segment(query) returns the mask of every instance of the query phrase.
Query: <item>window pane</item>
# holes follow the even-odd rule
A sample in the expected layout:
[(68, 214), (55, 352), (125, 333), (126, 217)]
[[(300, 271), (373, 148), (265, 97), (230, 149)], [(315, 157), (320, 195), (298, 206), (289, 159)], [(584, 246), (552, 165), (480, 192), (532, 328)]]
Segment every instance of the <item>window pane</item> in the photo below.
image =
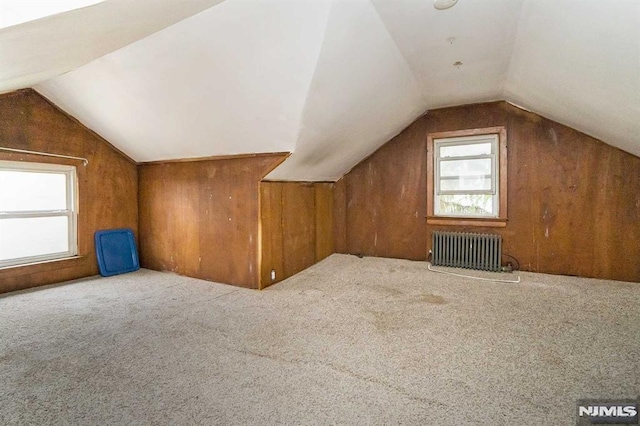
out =
[(470, 176), (479, 177), (477, 176), (483, 177), (492, 173), (492, 162), (490, 158), (482, 158), (484, 159), (462, 160), (444, 160), (440, 162), (440, 176), (463, 176), (472, 177)]
[(455, 157), (464, 156), (487, 155), (491, 155), (491, 148), (492, 144), (490, 142), (486, 143), (467, 144), (461, 145), (446, 145), (440, 147), (440, 157)]
[(62, 210), (67, 210), (67, 188), (66, 181), (67, 175), (62, 173), (47, 173), (20, 171), (13, 171), (5, 170), (0, 172), (0, 211), (10, 212), (21, 211)]
[(481, 216), (494, 216), (493, 205), (493, 198), (494, 196), (486, 194), (457, 194), (455, 195), (442, 195), (438, 196), (439, 209), (438, 214), (443, 215), (459, 215), (472, 216), (476, 215)]
[(69, 235), (68, 231), (69, 221), (67, 216), (57, 216), (53, 217), (0, 219), (0, 260), (5, 260), (56, 253), (69, 252)]
[(477, 177), (465, 177), (445, 178), (441, 178), (440, 183), (440, 190), (445, 191), (454, 191), (461, 190), (465, 191), (474, 190), (486, 190), (488, 191), (492, 189), (492, 182), (491, 177), (483, 177), (479, 176)]

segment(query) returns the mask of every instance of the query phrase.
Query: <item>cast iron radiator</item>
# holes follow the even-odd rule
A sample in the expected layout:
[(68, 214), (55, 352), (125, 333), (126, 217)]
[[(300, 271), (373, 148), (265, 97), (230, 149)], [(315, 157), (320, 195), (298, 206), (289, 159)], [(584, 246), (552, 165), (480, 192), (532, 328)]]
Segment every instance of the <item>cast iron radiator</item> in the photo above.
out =
[(462, 233), (434, 231), (432, 235), (432, 256), (431, 263), (435, 266), (444, 266), (464, 268), (492, 271), (501, 271), (501, 236), (489, 234)]

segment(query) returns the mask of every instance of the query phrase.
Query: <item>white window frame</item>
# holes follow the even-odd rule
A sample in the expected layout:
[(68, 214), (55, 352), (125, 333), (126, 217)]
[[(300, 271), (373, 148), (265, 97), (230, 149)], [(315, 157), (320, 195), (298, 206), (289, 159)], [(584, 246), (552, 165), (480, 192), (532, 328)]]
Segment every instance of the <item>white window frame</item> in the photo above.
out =
[(77, 189), (77, 176), (76, 167), (67, 165), (40, 163), (5, 161), (0, 161), (0, 170), (11, 171), (63, 174), (66, 176), (66, 193), (67, 197), (65, 210), (49, 210), (29, 211), (7, 212), (0, 211), (0, 219), (55, 217), (63, 216), (68, 218), (68, 231), (69, 229), (68, 242), (69, 250), (64, 252), (51, 253), (42, 255), (23, 257), (14, 259), (0, 260), (0, 268), (4, 267), (15, 266), (67, 258), (72, 257), (77, 255), (77, 214), (78, 210)]
[[(499, 161), (500, 139), (498, 134), (486, 134), (482, 135), (433, 139), (434, 155), (434, 216), (449, 217), (472, 218), (496, 218), (500, 217), (499, 171), (500, 173)], [(441, 179), (440, 172), (440, 163), (448, 161), (473, 160), (476, 159), (491, 159), (491, 188), (487, 190), (440, 190), (440, 184)], [(440, 212), (440, 195), (455, 195), (457, 194), (484, 194), (492, 196), (493, 214), (489, 215), (462, 213)], [(441, 157), (440, 152), (441, 147), (461, 146), (486, 143), (491, 142), (491, 154), (448, 157)]]

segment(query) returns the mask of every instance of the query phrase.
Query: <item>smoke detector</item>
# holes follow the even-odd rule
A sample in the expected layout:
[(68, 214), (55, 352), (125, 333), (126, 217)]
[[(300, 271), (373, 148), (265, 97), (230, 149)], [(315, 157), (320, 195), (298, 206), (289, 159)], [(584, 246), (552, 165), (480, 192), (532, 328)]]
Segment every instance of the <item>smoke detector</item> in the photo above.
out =
[(457, 0), (434, 0), (434, 8), (438, 10), (444, 10), (452, 7), (459, 1)]

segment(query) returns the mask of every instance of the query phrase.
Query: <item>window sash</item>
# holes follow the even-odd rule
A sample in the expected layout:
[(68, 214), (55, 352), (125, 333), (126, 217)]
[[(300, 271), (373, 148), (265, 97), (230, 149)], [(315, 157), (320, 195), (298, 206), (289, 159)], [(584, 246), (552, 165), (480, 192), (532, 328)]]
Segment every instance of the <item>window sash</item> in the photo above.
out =
[(71, 257), (77, 255), (76, 228), (77, 224), (76, 215), (72, 212), (58, 212), (42, 214), (38, 213), (18, 214), (4, 215), (0, 216), (0, 221), (8, 219), (23, 218), (25, 219), (34, 218), (34, 219), (48, 217), (67, 217), (68, 227), (68, 244), (69, 250), (60, 252), (54, 252), (38, 255), (0, 260), (0, 267), (4, 267), (21, 265), (35, 263), (44, 261), (61, 259)]
[[(436, 195), (459, 194), (467, 194), (471, 193), (476, 194), (488, 194), (495, 195), (497, 191), (497, 171), (495, 154), (490, 155), (461, 157), (449, 157), (443, 158), (437, 157), (436, 160), (435, 183), (435, 189)], [(491, 189), (483, 189), (471, 190), (467, 189), (453, 190), (441, 190), (441, 180), (451, 180), (467, 178), (472, 176), (455, 175), (451, 176), (441, 176), (441, 163), (449, 161), (474, 160), (473, 159), (491, 159), (491, 169), (492, 173), (481, 175), (474, 175), (474, 177), (491, 177)], [(459, 143), (455, 145), (465, 145), (467, 144)]]
[(64, 216), (73, 215), (75, 212), (68, 210), (54, 210), (50, 211), (32, 211), (10, 212), (0, 212), (0, 219), (26, 218), (34, 218), (47, 217)]
[(0, 220), (9, 219), (21, 219), (55, 217), (67, 216), (68, 224), (68, 244), (69, 250), (63, 252), (47, 253), (47, 254), (0, 260), (0, 267), (15, 266), (71, 257), (77, 255), (78, 250), (77, 243), (77, 183), (76, 168), (71, 166), (52, 164), (5, 161), (0, 161), (0, 169), (13, 171), (52, 174), (64, 174), (66, 178), (66, 210), (60, 210), (6, 211), (0, 211)]
[[(450, 176), (440, 176), (440, 164), (438, 163), (436, 168), (437, 170), (435, 190), (437, 195), (467, 194), (471, 193), (474, 194), (486, 194), (495, 195), (497, 187), (496, 173), (475, 175), (469, 176), (458, 175)], [(472, 177), (479, 178), (477, 177), (490, 178), (491, 188), (487, 189), (453, 189), (445, 190), (441, 189), (441, 180), (453, 180), (469, 178)], [(491, 166), (492, 171), (495, 171), (495, 159), (492, 157)]]
[[(499, 197), (497, 185), (499, 171), (497, 161), (499, 139), (497, 135), (482, 135), (478, 136), (440, 139), (434, 139), (434, 150), (435, 154), (434, 163), (434, 215), (439, 216), (474, 217), (481, 217), (486, 218), (499, 216)], [(441, 190), (441, 180), (463, 179), (465, 176), (460, 175), (448, 176), (442, 177), (440, 171), (442, 162), (453, 161), (474, 160), (476, 159), (491, 159), (491, 173), (488, 175), (477, 175), (491, 178), (491, 189), (483, 189), (471, 190), (467, 189), (451, 190)], [(492, 195), (493, 214), (488, 215), (448, 212), (440, 212), (440, 195), (468, 195)], [(491, 154), (451, 156), (441, 157), (440, 152), (441, 148), (445, 146), (464, 146), (476, 144), (486, 143), (491, 141)]]

